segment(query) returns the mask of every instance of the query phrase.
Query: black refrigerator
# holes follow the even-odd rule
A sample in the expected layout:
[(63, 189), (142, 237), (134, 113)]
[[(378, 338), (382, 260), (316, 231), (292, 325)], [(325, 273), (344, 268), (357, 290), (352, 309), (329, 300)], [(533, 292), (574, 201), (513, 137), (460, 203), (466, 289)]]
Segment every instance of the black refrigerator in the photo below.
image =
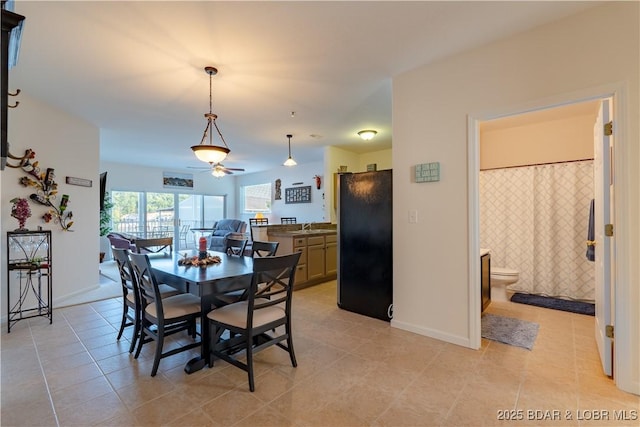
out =
[(338, 306), (343, 309), (371, 317), (389, 321), (392, 316), (393, 277), (392, 270), (392, 169), (372, 172), (339, 174), (337, 223), (338, 237)]

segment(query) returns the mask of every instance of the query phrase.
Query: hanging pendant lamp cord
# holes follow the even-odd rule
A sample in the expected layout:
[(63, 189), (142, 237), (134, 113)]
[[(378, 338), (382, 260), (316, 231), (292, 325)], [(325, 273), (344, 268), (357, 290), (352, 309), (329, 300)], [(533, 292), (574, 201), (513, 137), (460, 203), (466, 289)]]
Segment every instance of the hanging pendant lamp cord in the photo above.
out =
[(209, 138), (209, 145), (213, 146), (213, 136), (210, 130), (212, 123), (226, 148), (229, 148), (220, 130), (217, 125), (215, 118), (212, 117), (212, 75), (213, 74), (209, 73), (210, 80), (209, 101), (210, 108), (209, 110), (208, 123), (206, 127), (201, 140), (201, 145), (205, 140), (208, 134)]

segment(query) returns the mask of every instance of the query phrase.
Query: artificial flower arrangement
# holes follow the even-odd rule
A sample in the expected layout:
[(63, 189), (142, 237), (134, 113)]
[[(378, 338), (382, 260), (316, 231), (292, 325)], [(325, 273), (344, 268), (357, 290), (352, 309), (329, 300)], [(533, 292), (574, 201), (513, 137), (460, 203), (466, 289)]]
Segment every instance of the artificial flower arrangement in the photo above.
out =
[(31, 210), (27, 199), (23, 198), (14, 198), (10, 201), (13, 205), (11, 211), (11, 216), (19, 220), (19, 231), (26, 230), (25, 226), (27, 218), (31, 217)]
[(221, 258), (218, 256), (208, 256), (202, 259), (198, 256), (189, 257), (186, 253), (182, 255), (183, 257), (178, 260), (178, 265), (185, 266), (196, 266), (205, 267), (209, 265), (217, 264), (221, 263)]

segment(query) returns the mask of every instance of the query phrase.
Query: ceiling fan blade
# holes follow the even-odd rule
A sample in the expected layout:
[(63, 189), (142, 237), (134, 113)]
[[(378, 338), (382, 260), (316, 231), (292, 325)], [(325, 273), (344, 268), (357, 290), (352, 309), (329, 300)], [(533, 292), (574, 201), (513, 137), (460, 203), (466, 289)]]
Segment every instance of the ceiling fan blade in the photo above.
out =
[(188, 169), (203, 170), (211, 170), (211, 167), (209, 166), (205, 167), (201, 167), (187, 166)]
[(227, 168), (225, 167), (226, 170), (233, 171), (245, 171), (245, 169), (241, 168)]

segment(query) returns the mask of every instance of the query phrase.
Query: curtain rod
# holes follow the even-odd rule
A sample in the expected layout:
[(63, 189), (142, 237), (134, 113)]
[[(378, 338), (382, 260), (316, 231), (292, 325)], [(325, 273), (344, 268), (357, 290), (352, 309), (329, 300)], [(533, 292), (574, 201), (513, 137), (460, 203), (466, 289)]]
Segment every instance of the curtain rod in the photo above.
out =
[(480, 171), (485, 171), (502, 169), (506, 169), (522, 167), (539, 166), (555, 164), (571, 163), (578, 162), (588, 161), (592, 161), (595, 159), (593, 158), (587, 158), (583, 159), (571, 160), (566, 161), (550, 162), (542, 163), (528, 164), (512, 166), (506, 166), (502, 167), (490, 168), (480, 169)]

